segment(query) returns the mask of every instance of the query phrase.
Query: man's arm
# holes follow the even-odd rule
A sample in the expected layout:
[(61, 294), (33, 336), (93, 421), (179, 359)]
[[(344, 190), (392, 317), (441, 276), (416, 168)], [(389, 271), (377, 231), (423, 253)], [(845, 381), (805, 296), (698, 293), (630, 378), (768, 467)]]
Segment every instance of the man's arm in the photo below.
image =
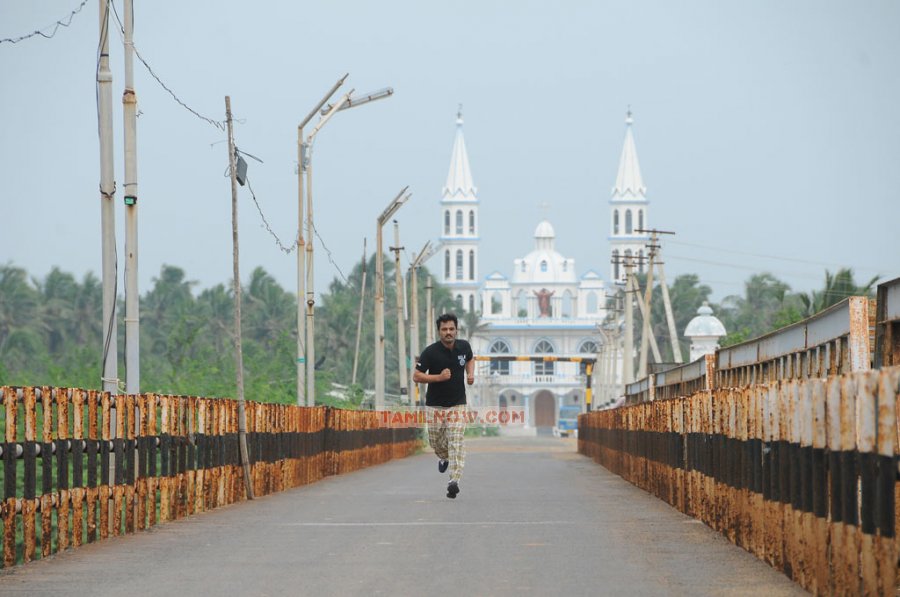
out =
[(449, 380), (451, 377), (451, 373), (450, 369), (444, 369), (440, 374), (427, 374), (416, 369), (413, 374), (413, 381), (416, 383), (436, 383)]
[(467, 383), (471, 386), (474, 382), (474, 374), (475, 362), (474, 358), (470, 358), (466, 363), (465, 368), (466, 369)]

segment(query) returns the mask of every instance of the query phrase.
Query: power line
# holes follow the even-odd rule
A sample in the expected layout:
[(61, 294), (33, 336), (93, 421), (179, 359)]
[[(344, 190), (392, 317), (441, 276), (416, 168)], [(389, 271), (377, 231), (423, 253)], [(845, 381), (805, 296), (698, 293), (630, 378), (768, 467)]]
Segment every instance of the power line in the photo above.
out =
[(75, 15), (79, 13), (86, 4), (88, 0), (83, 0), (79, 6), (62, 19), (57, 20), (51, 25), (46, 26), (42, 29), (54, 28), (49, 34), (41, 30), (36, 30), (28, 34), (13, 38), (4, 38), (0, 39), (0, 43), (10, 43), (15, 44), (33, 37), (40, 36), (46, 39), (50, 39), (54, 37), (58, 31), (60, 27), (69, 27)]
[[(774, 255), (760, 254), (725, 248), (673, 240), (669, 240), (668, 243), (672, 244), (718, 251), (747, 256), (806, 264), (837, 268), (846, 267), (836, 264)], [(875, 269), (863, 267), (864, 268), (855, 268), (865, 271), (879, 271)]]
[(271, 234), (280, 250), (287, 254), (289, 254), (298, 248), (298, 243), (296, 240), (288, 246), (284, 244), (278, 236), (272, 229), (267, 219), (264, 214), (251, 185), (249, 176), (246, 178), (247, 186), (251, 194), (254, 203), (258, 211), (263, 222), (263, 225), (267, 231)]
[[(149, 73), (166, 92), (180, 105), (195, 116), (222, 131), (226, 131), (226, 125), (224, 121), (220, 121), (204, 116), (184, 102), (174, 91), (165, 84), (139, 52), (135, 44), (132, 42), (132, 47), (136, 56), (145, 67)], [(120, 36), (124, 36), (124, 26), (117, 12), (114, 2), (110, 2), (115, 18), (119, 25), (119, 30)]]
[(329, 260), (332, 265), (337, 271), (340, 276), (348, 287), (351, 285), (349, 281), (335, 261), (334, 261), (332, 252), (327, 246), (316, 228), (315, 224), (312, 225), (315, 236), (319, 239), (320, 243), (326, 252)]

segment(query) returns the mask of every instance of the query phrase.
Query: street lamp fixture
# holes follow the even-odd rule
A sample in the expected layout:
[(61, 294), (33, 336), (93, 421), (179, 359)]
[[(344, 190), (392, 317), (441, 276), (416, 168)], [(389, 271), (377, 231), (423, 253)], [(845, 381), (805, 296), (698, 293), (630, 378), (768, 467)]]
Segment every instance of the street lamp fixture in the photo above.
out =
[[(347, 78), (345, 73), (332, 87), (298, 126), (298, 235), (297, 240), (298, 314), (297, 363), (297, 404), (315, 406), (315, 383), (314, 270), (314, 233), (311, 156), (309, 149), (315, 137), (328, 121), (339, 111), (391, 96), (394, 89), (388, 88), (357, 97), (351, 97), (353, 90), (345, 94), (334, 104), (326, 104)], [(318, 112), (321, 116), (309, 136), (304, 140), (303, 129)], [(304, 172), (306, 176), (306, 194), (307, 210), (305, 243), (303, 232), (303, 212)], [(305, 315), (302, 298), (305, 294)]]
[(377, 219), (375, 263), (376, 268), (375, 291), (375, 391), (375, 410), (384, 409), (385, 371), (384, 365), (385, 361), (384, 301), (384, 276), (382, 227), (402, 206), (411, 196), (407, 187), (403, 188), (389, 204)]

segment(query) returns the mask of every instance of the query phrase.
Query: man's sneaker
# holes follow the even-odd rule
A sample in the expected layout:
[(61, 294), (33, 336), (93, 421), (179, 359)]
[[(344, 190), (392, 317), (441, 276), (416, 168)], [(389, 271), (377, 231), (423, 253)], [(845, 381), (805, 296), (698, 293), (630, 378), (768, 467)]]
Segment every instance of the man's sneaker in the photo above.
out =
[(447, 471), (449, 465), (449, 461), (447, 460), (439, 460), (438, 467), (439, 473), (443, 473)]
[(456, 496), (460, 491), (457, 481), (450, 481), (447, 488), (447, 498), (455, 499)]

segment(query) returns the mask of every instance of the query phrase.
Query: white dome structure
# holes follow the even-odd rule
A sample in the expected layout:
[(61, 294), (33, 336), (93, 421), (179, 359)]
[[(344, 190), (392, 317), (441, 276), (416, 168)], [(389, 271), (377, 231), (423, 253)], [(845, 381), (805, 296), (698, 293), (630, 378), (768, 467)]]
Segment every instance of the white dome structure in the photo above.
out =
[(537, 226), (534, 233), (535, 243), (535, 248), (523, 258), (514, 260), (513, 284), (543, 284), (548, 285), (573, 284), (577, 283), (574, 259), (567, 258), (555, 250), (555, 232), (553, 227), (547, 220), (543, 220)]
[(720, 320), (713, 315), (713, 310), (705, 300), (697, 312), (697, 314), (687, 325), (683, 335), (691, 341), (690, 352), (690, 362), (695, 360), (706, 354), (713, 354), (718, 347), (719, 339), (727, 334), (726, 329)]

